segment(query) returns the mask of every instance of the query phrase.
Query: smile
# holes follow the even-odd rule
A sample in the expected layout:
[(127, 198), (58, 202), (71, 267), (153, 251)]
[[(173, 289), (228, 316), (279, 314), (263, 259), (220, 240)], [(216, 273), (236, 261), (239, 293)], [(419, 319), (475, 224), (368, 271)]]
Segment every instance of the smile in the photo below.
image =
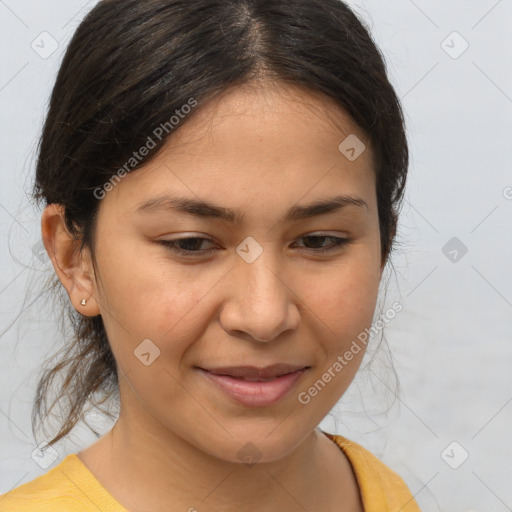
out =
[(221, 391), (232, 399), (239, 403), (249, 407), (261, 407), (274, 405), (288, 395), (297, 382), (308, 369), (304, 368), (280, 376), (265, 378), (224, 375), (215, 374), (201, 368), (197, 368), (201, 373)]

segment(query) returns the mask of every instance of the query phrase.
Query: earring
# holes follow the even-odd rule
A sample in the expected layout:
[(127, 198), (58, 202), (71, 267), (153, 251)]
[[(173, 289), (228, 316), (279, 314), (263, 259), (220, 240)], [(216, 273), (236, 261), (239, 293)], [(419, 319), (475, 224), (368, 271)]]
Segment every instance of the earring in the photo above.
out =
[(85, 298), (81, 301), (81, 305), (84, 306), (86, 305), (86, 299)]

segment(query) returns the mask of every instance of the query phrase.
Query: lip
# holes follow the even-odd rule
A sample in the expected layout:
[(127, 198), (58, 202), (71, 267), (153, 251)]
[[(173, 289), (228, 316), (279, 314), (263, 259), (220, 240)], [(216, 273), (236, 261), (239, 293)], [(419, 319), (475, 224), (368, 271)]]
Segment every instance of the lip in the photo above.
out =
[(274, 378), (309, 367), (306, 365), (294, 365), (286, 363), (278, 363), (261, 368), (254, 366), (246, 366), (207, 368), (200, 368), (216, 375), (225, 375), (233, 377), (243, 377), (251, 379), (265, 379)]
[(292, 389), (300, 378), (310, 367), (302, 367), (302, 368), (283, 375), (277, 376), (267, 381), (247, 381), (240, 377), (216, 374), (202, 368), (197, 368), (202, 374), (212, 382), (222, 391), (237, 402), (249, 407), (262, 407), (274, 405), (283, 399)]

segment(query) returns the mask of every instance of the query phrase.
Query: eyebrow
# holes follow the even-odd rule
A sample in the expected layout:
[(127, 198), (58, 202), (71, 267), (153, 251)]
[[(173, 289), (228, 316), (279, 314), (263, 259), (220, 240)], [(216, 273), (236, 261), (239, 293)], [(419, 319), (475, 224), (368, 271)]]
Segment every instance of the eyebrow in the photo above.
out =
[[(174, 197), (167, 195), (161, 195), (140, 203), (134, 213), (144, 214), (165, 211), (179, 212), (203, 218), (213, 218), (241, 225), (244, 217), (243, 212), (223, 207), (203, 200), (181, 197)], [(368, 204), (361, 197), (342, 195), (320, 200), (303, 205), (296, 205), (290, 208), (279, 222), (283, 223), (306, 219), (335, 212), (350, 207), (355, 207), (363, 211), (369, 212)]]

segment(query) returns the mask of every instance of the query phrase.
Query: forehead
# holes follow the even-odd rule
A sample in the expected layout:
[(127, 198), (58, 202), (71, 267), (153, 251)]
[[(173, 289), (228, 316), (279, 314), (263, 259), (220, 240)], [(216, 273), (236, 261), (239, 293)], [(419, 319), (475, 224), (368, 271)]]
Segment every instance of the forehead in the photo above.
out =
[(336, 133), (343, 138), (352, 133), (364, 139), (365, 134), (343, 107), (333, 99), (325, 95), (299, 86), (275, 82), (262, 81), (233, 87), (213, 97), (194, 112), (183, 128), (179, 129), (170, 137), (168, 147), (176, 147), (187, 139), (191, 132), (185, 126), (193, 125), (194, 130), (212, 131), (216, 127), (227, 123), (235, 130), (237, 125), (243, 125), (248, 129), (259, 127), (262, 131), (286, 137), (287, 133), (277, 129), (285, 126), (287, 122), (295, 125), (314, 126), (316, 130), (328, 131)]
[[(343, 170), (358, 169), (360, 173), (374, 170), (374, 155), (369, 139), (365, 133), (342, 107), (330, 97), (295, 85), (276, 83), (258, 82), (230, 88), (196, 107), (164, 142), (164, 146), (155, 160), (155, 166), (181, 162), (183, 157), (192, 166), (193, 160), (206, 159), (210, 162), (209, 168), (227, 169), (234, 166), (258, 173), (283, 174), (289, 169), (300, 171), (304, 176), (304, 169), (327, 169), (335, 163)], [(340, 144), (347, 139), (361, 142), (360, 146), (365, 148), (362, 158), (350, 163), (340, 155)]]
[[(362, 196), (372, 209), (372, 195), (374, 191), (374, 174), (372, 157), (367, 137), (346, 112), (331, 99), (313, 94), (303, 88), (252, 84), (248, 86), (233, 88), (200, 105), (180, 127), (166, 140), (157, 157), (128, 174), (108, 196), (130, 202), (130, 209), (136, 209), (141, 203), (163, 193), (182, 197), (219, 199), (222, 204), (243, 210), (252, 205), (256, 210), (274, 205), (290, 205), (298, 202), (309, 203), (323, 195)], [(340, 152), (339, 145), (347, 136), (355, 136), (366, 143), (368, 149), (356, 161), (350, 161)]]

